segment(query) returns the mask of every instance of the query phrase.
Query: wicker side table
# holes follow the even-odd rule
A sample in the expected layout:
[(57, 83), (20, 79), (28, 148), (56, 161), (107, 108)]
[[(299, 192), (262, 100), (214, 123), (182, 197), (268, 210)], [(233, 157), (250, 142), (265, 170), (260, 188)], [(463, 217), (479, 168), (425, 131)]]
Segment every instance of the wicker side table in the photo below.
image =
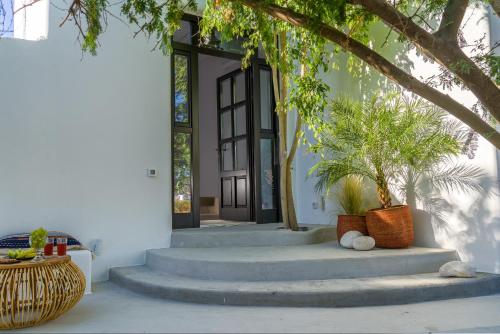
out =
[(70, 256), (47, 258), (39, 262), (30, 261), (6, 265), (0, 265), (0, 329), (9, 329), (29, 327), (54, 319), (71, 309), (82, 298), (85, 288), (85, 277), (78, 267), (72, 262)]

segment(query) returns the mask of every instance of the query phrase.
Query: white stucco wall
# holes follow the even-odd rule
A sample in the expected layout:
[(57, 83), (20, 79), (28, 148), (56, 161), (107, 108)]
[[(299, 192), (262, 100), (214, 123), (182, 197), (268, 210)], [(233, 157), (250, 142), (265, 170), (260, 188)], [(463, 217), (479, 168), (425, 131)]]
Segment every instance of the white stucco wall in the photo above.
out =
[[(472, 262), (481, 271), (500, 273), (500, 207), (499, 182), (500, 168), (499, 151), (481, 137), (475, 158), (471, 160), (464, 156), (460, 158), (461, 162), (481, 167), (486, 175), (480, 180), (486, 191), (482, 193), (469, 194), (459, 193), (449, 194), (442, 192), (441, 197), (445, 206), (442, 213), (446, 223), (439, 222), (434, 213), (423, 210), (421, 203), (414, 209), (415, 245), (456, 249), (463, 260)], [(336, 224), (337, 206), (334, 199), (326, 199), (324, 208), (320, 205), (312, 205), (320, 202), (321, 198), (313, 192), (315, 177), (306, 178), (307, 172), (315, 164), (315, 157), (307, 152), (307, 147), (302, 146), (298, 152), (295, 167), (295, 195), (298, 208), (297, 213), (301, 223), (326, 224)], [(353, 79), (348, 76), (341, 63), (341, 70), (329, 73), (325, 80), (331, 86), (331, 95), (346, 94), (355, 98), (360, 97), (378, 87), (384, 87), (384, 79), (373, 71), (361, 80)], [(465, 30), (465, 37), (470, 41), (479, 38), (485, 33), (491, 35), (491, 41), (500, 40), (500, 20), (492, 14), (488, 16), (484, 9), (474, 9), (474, 14)], [(424, 62), (413, 53), (403, 54), (386, 46), (381, 52), (388, 58), (403, 57), (408, 60), (407, 65), (413, 64), (411, 71), (416, 77), (427, 77), (437, 72), (436, 65)], [(468, 107), (472, 106), (476, 101), (472, 94), (458, 89), (445, 92)], [(378, 35), (385, 39), (386, 32)], [(376, 46), (383, 43), (375, 43)]]
[[(41, 226), (70, 233), (89, 246), (97, 239), (102, 239), (102, 254), (95, 258), (93, 271), (95, 280), (106, 280), (109, 266), (142, 263), (145, 249), (168, 245), (171, 225), (170, 164), (170, 83), (168, 58), (157, 52), (150, 52), (152, 46), (142, 38), (132, 39), (133, 30), (112, 18), (107, 31), (103, 36), (98, 56), (82, 55), (79, 44), (75, 42), (76, 32), (70, 21), (62, 28), (57, 27), (64, 13), (51, 6), (49, 35), (47, 40), (35, 42), (9, 39), (0, 40), (0, 158), (0, 235), (28, 231)], [(158, 168), (159, 174), (155, 179), (145, 176), (145, 168)]]

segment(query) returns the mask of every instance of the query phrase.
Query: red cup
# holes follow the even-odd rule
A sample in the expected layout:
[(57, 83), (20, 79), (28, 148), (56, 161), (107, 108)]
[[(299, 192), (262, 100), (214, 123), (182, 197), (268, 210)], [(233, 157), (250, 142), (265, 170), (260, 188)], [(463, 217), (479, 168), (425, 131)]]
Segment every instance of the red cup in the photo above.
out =
[(67, 251), (67, 238), (61, 237), (63, 238), (57, 238), (57, 252), (58, 256), (65, 256)]
[(54, 252), (54, 238), (48, 237), (46, 243), (46, 244), (44, 248), (44, 255), (47, 256), (52, 256)]

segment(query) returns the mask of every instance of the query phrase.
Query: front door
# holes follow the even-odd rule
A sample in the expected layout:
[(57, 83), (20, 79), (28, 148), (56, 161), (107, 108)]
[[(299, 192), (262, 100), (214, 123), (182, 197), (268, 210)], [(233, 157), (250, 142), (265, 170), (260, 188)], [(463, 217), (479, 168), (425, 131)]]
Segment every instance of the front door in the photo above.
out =
[(251, 209), (252, 205), (251, 191), (250, 166), (249, 112), (251, 107), (249, 96), (249, 71), (236, 70), (217, 79), (218, 105), (218, 119), (219, 129), (218, 133), (219, 145), (219, 160), (221, 196), (220, 207), (220, 218), (226, 220), (250, 221), (252, 213)]
[[(217, 86), (218, 144), (218, 155), (214, 155), (219, 165), (220, 209), (219, 213), (220, 219), (268, 223), (280, 221), (279, 190), (278, 128), (275, 114), (271, 70), (263, 59), (252, 59), (252, 65), (245, 71), (237, 70), (221, 77), (214, 82)], [(172, 148), (171, 152), (172, 166), (172, 212), (173, 228), (200, 227), (200, 168), (199, 142), (205, 138), (199, 138), (199, 128), (204, 126), (199, 121), (198, 52), (228, 58), (228, 54), (218, 50), (206, 50), (173, 41), (174, 51), (172, 56), (171, 71)]]

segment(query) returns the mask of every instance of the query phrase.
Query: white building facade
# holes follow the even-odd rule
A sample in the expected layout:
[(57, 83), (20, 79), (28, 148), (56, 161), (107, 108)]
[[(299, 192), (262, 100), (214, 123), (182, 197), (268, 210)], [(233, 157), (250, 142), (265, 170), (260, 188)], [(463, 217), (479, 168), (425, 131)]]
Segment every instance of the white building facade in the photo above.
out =
[[(94, 281), (106, 280), (109, 267), (143, 263), (144, 251), (150, 248), (168, 247), (173, 224), (172, 143), (171, 59), (157, 51), (150, 52), (153, 45), (141, 37), (132, 39), (133, 29), (113, 19), (103, 37), (97, 56), (82, 55), (72, 24), (58, 27), (65, 13), (51, 5), (49, 12), (48, 37), (37, 41), (4, 38), (0, 40), (0, 62), (2, 66), (0, 85), (0, 235), (30, 231), (38, 227), (70, 233), (91, 248), (95, 243), (103, 246), (93, 263)], [(439, 226), (428, 215), (415, 216), (417, 244), (457, 249), (463, 258), (475, 264), (479, 270), (500, 273), (500, 199), (498, 190), (500, 159), (498, 151), (481, 138), (476, 156), (470, 163), (483, 167), (486, 174), (484, 184), (490, 193), (470, 195), (442, 194), (449, 205), (446, 227)], [(335, 202), (314, 193), (314, 178), (307, 178), (307, 172), (314, 163), (314, 158), (303, 145), (298, 153), (294, 169), (296, 203), (299, 220), (302, 224), (335, 224)], [(333, 92), (353, 92), (362, 96), (359, 82), (344, 71), (337, 71), (327, 77)], [(500, 40), (500, 25), (497, 18), (491, 14), (478, 25), (483, 32), (491, 34), (491, 40)], [(426, 65), (415, 62), (414, 73), (427, 70)], [(203, 152), (212, 149), (215, 160), (217, 147), (203, 145)], [(156, 177), (147, 176), (146, 169), (156, 169)], [(460, 98), (468, 99), (461, 91), (451, 93)], [(201, 175), (216, 175), (207, 168)], [(236, 69), (233, 63), (227, 71)], [(210, 116), (202, 124), (209, 124)]]

